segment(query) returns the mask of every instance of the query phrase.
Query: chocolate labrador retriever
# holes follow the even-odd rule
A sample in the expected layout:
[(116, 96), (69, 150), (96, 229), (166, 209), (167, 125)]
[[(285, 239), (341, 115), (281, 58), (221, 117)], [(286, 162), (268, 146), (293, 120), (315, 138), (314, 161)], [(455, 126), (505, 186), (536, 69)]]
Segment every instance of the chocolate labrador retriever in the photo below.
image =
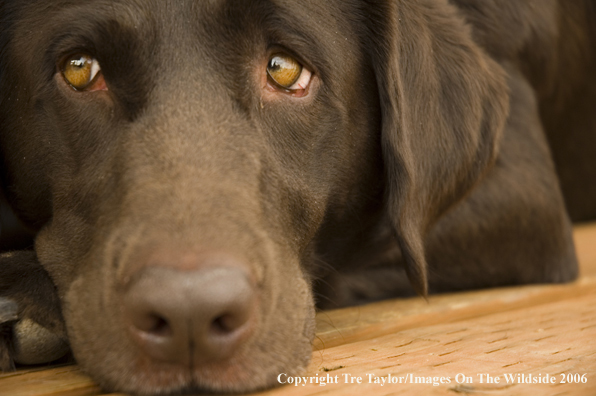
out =
[(221, 0), (199, 1), (147, 0), (3, 0), (0, 5), (0, 152), (3, 199), (0, 268), (0, 363), (7, 370), (16, 362), (48, 361), (63, 353), (68, 343), (77, 362), (107, 390), (154, 394), (200, 391), (243, 392), (273, 386), (279, 373), (299, 373), (311, 357), (315, 307), (342, 306), (402, 295), (539, 282), (566, 282), (578, 276), (569, 213), (573, 219), (596, 218), (596, 112), (596, 7), (591, 0), (328, 0)]

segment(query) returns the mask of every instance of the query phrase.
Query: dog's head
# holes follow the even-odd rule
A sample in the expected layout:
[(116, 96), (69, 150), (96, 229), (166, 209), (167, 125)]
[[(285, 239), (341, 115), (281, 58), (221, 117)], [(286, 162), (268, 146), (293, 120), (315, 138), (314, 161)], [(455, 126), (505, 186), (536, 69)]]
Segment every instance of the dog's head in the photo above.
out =
[(301, 371), (310, 358), (315, 308), (310, 284), (317, 273), (315, 255), (331, 261), (339, 245), (354, 251), (363, 235), (386, 215), (391, 220), (410, 278), (421, 294), (426, 288), (423, 236), (430, 225), (476, 183), (493, 161), (506, 112), (507, 95), (500, 69), (472, 42), (469, 30), (445, 1), (406, 2), (344, 1), (87, 1), (14, 0), (0, 4), (0, 125), (4, 188), (13, 208), (26, 223), (39, 229), (35, 246), (39, 260), (57, 285), (73, 351), (78, 362), (106, 388), (145, 393), (177, 391), (195, 387), (226, 391), (244, 391), (274, 385), (277, 374)]

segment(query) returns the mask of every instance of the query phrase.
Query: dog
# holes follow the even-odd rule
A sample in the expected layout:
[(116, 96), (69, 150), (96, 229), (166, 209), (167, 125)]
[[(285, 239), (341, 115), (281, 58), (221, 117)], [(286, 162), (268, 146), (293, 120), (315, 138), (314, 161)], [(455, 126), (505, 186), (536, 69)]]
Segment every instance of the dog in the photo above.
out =
[(533, 283), (573, 281), (578, 274), (570, 221), (596, 219), (596, 118), (593, 111), (596, 105), (596, 6), (589, 0), (346, 0), (312, 1), (262, 0), (159, 1), (155, 0), (3, 0), (0, 4), (0, 147), (2, 198), (0, 277), (0, 360), (2, 367), (55, 359), (70, 348), (77, 363), (108, 391), (155, 394), (201, 391), (246, 392), (275, 386), (278, 373), (297, 374), (310, 362), (316, 308), (333, 308), (400, 296)]

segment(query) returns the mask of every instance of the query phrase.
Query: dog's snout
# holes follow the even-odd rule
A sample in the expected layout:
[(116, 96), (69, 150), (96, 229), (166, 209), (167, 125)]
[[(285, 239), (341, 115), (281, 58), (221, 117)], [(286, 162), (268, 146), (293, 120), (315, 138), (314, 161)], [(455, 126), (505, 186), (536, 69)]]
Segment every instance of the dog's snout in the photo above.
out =
[(233, 356), (250, 336), (255, 326), (257, 311), (257, 300), (256, 289), (244, 268), (234, 266), (226, 267), (210, 266), (202, 269), (199, 265), (199, 269), (189, 270), (164, 267), (147, 267), (136, 273), (122, 295), (125, 318), (132, 337), (144, 355), (154, 362), (168, 362), (192, 367), (224, 360)]

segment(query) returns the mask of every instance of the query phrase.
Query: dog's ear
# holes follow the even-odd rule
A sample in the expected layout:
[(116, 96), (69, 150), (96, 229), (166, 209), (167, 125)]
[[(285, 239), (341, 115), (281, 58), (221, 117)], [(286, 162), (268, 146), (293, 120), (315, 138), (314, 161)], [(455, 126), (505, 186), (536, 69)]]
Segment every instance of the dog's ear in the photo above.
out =
[(400, 246), (409, 278), (419, 294), (426, 295), (428, 290), (424, 246), (424, 237), (429, 228), (446, 210), (463, 197), (479, 180), (495, 160), (499, 141), (508, 113), (508, 92), (504, 73), (499, 65), (492, 61), (472, 39), (472, 32), (453, 7), (444, 0), (410, 1), (404, 0), (373, 7), (378, 14), (371, 17), (371, 57), (376, 75), (382, 110), (382, 145), (386, 172), (387, 210)]

